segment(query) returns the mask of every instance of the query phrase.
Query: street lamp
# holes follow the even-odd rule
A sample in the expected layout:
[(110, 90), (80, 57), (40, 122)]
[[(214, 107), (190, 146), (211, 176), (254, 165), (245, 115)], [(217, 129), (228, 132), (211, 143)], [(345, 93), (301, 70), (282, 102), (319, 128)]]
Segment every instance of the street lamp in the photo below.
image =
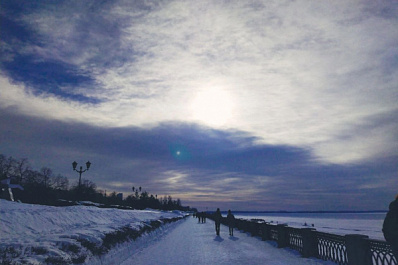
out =
[(81, 181), (81, 177), (82, 173), (88, 171), (91, 165), (91, 164), (88, 160), (86, 163), (86, 168), (87, 169), (83, 170), (81, 165), (80, 167), (80, 170), (77, 170), (76, 168), (78, 164), (75, 160), (72, 164), (73, 168), (73, 170), (79, 173), (79, 182), (78, 186), (79, 194), (80, 194)]

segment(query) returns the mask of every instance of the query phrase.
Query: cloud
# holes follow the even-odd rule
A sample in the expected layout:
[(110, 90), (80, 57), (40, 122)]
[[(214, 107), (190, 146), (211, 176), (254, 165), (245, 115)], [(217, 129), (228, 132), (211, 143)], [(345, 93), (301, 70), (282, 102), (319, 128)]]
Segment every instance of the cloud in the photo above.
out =
[[(24, 57), (11, 61), (16, 65), (6, 73), (15, 81), (22, 75), (19, 65), (23, 64), (32, 76), (23, 75), (26, 88), (50, 86), (53, 80), (58, 80), (57, 89), (44, 91), (56, 95), (62, 106), (66, 100), (83, 104), (91, 101), (99, 104), (83, 106), (85, 114), (74, 116), (76, 120), (113, 126), (154, 126), (165, 121), (199, 122), (220, 128), (234, 128), (249, 132), (260, 138), (262, 143), (311, 146), (315, 154), (324, 162), (341, 163), (354, 162), (371, 157), (375, 145), (365, 145), (361, 139), (351, 134), (352, 142), (339, 141), (341, 133), (356, 129), (355, 124), (363, 122), (375, 114), (388, 115), (396, 111), (396, 69), (384, 65), (394, 65), (396, 37), (396, 18), (386, 15), (382, 5), (371, 12), (366, 2), (356, 6), (352, 3), (322, 3), (312, 4), (288, 2), (282, 3), (238, 3), (226, 5), (219, 3), (178, 1), (156, 4), (131, 4), (124, 2), (99, 4), (95, 2), (63, 3), (63, 8), (55, 8), (51, 5), (42, 5), (25, 13), (19, 21), (19, 25), (27, 25), (24, 30), (40, 36), (41, 44), (34, 49), (25, 47)], [(195, 104), (195, 95), (208, 88), (213, 91), (221, 88), (229, 94), (234, 104), (233, 116), (217, 126), (217, 121), (225, 120), (222, 116), (213, 119), (197, 119), (199, 114), (189, 107)], [(26, 61), (33, 54), (45, 63)], [(39, 80), (49, 68), (54, 69), (46, 80)], [(66, 65), (75, 67), (72, 76)], [(379, 138), (383, 146), (388, 146), (387, 141)], [(24, 40), (27, 47), (33, 41)], [(219, 106), (225, 105), (220, 97)], [(217, 113), (209, 114), (217, 117)]]
[[(244, 197), (245, 193), (229, 184), (247, 179), (252, 192), (258, 186), (263, 190), (268, 185), (279, 190), (278, 177), (294, 182), (300, 172), (318, 172), (310, 177), (316, 187), (295, 185), (293, 191), (309, 198), (309, 191), (319, 192), (325, 189), (316, 177), (323, 166), (352, 169), (372, 161), (383, 161), (396, 155), (398, 129), (396, 125), (398, 90), (397, 60), (398, 22), (396, 17), (397, 5), (388, 1), (337, 2), (285, 1), (218, 2), (210, 1), (147, 1), (143, 2), (117, 1), (71, 1), (59, 3), (44, 2), (19, 5), (12, 2), (2, 3), (2, 20), (11, 28), (1, 33), (2, 54), (0, 68), (0, 109), (53, 122), (65, 129), (65, 133), (53, 130), (54, 138), (59, 133), (72, 141), (83, 139), (78, 145), (87, 154), (93, 153), (99, 161), (120, 165), (119, 173), (108, 173), (121, 181), (123, 173), (135, 171), (140, 183), (149, 175), (160, 176), (146, 181), (148, 185), (165, 179), (169, 189), (175, 177), (198, 196), (203, 196), (203, 191), (194, 189), (191, 183), (220, 188), (224, 185)], [(91, 134), (77, 134), (75, 129), (82, 126)], [(66, 155), (77, 151), (66, 149), (58, 151)], [(375, 186), (353, 178), (364, 187)], [(94, 148), (86, 143), (99, 138)], [(258, 184), (261, 178), (267, 179), (267, 184)], [(286, 202), (295, 199), (286, 195)]]
[[(28, 157), (36, 169), (47, 166), (66, 176), (72, 181), (77, 178), (70, 164), (75, 160), (81, 164), (89, 160), (93, 166), (82, 177), (94, 181), (102, 190), (123, 192), (129, 194), (132, 186), (141, 186), (149, 192), (161, 196), (170, 194), (174, 197), (178, 197), (188, 204), (207, 207), (217, 203), (236, 207), (250, 201), (257, 205), (274, 209), (292, 208), (309, 209), (307, 203), (312, 202), (312, 209), (323, 209), (324, 198), (332, 200), (336, 205), (327, 205), (328, 209), (344, 208), (344, 200), (351, 194), (354, 207), (361, 208), (367, 203), (376, 209), (394, 190), (391, 182), (395, 172), (396, 157), (392, 156), (379, 160), (353, 166), (322, 165), (316, 162), (307, 150), (285, 146), (269, 145), (256, 145), (253, 138), (242, 133), (221, 131), (187, 124), (167, 124), (151, 129), (142, 129), (137, 127), (121, 128), (103, 128), (89, 125), (29, 118), (8, 112), (2, 112), (0, 118), (1, 148), (4, 154), (16, 157)], [(369, 188), (376, 193), (386, 194), (378, 198), (366, 197), (366, 192)], [(188, 155), (183, 160), (178, 156)], [(176, 150), (181, 153), (176, 157)], [(295, 197), (297, 202), (292, 203)]]

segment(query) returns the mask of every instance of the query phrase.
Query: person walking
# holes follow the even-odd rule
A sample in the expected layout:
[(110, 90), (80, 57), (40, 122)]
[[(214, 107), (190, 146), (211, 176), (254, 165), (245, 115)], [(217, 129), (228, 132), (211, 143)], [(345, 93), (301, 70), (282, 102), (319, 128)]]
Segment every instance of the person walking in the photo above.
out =
[(221, 213), (219, 208), (217, 208), (216, 212), (214, 214), (215, 227), (216, 231), (216, 235), (219, 236), (220, 234), (220, 225), (222, 217)]
[(232, 236), (233, 236), (233, 230), (235, 222), (235, 218), (233, 214), (232, 215), (231, 210), (228, 210), (227, 221), (229, 228), (229, 235)]
[(199, 223), (201, 223), (202, 213), (198, 212), (197, 214), (198, 222)]
[(397, 194), (394, 201), (391, 202), (389, 206), (389, 210), (387, 214), (383, 223), (383, 229), (382, 229), (384, 236), (386, 240), (391, 246), (392, 250), (396, 260), (398, 261), (398, 194)]

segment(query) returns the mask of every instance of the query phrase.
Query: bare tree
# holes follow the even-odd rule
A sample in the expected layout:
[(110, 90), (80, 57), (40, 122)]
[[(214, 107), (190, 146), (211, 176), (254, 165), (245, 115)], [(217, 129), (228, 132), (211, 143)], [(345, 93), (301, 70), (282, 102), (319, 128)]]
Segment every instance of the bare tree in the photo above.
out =
[(48, 187), (50, 177), (52, 177), (52, 173), (53, 174), (51, 169), (46, 167), (42, 167), (44, 168), (41, 168), (40, 173), (42, 178), (42, 182), (44, 182), (44, 186), (47, 187)]
[(96, 190), (97, 187), (95, 183), (87, 179), (83, 179), (82, 184), (82, 186), (89, 189)]
[(23, 182), (28, 172), (31, 168), (29, 162), (27, 158), (23, 158), (15, 161), (14, 169), (14, 173), (17, 178), (18, 182), (21, 183)]
[(147, 200), (149, 198), (149, 194), (145, 191), (141, 193), (140, 198), (142, 200)]
[(31, 169), (27, 170), (24, 181), (25, 184), (37, 184), (41, 183), (42, 179), (41, 174), (38, 172), (34, 170), (29, 170)]
[(69, 180), (65, 177), (59, 174), (57, 176), (50, 178), (50, 186), (55, 189), (62, 190), (67, 190), (69, 185)]
[(15, 163), (15, 159), (11, 157), (7, 157), (3, 155), (0, 155), (0, 178), (3, 179), (8, 178), (14, 175), (13, 172), (14, 167)]

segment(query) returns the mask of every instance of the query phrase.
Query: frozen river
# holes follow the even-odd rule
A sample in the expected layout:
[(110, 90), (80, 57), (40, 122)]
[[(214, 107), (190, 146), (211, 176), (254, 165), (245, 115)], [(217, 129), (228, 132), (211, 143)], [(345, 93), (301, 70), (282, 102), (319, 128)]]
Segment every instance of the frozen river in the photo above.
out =
[(250, 219), (262, 219), (267, 222), (288, 224), (290, 226), (300, 228), (307, 226), (312, 227), (313, 224), (316, 230), (340, 235), (351, 234), (361, 234), (369, 236), (371, 238), (384, 240), (382, 232), (382, 226), (386, 213), (381, 212), (359, 213), (254, 213), (246, 212), (244, 213), (235, 213), (235, 218)]

